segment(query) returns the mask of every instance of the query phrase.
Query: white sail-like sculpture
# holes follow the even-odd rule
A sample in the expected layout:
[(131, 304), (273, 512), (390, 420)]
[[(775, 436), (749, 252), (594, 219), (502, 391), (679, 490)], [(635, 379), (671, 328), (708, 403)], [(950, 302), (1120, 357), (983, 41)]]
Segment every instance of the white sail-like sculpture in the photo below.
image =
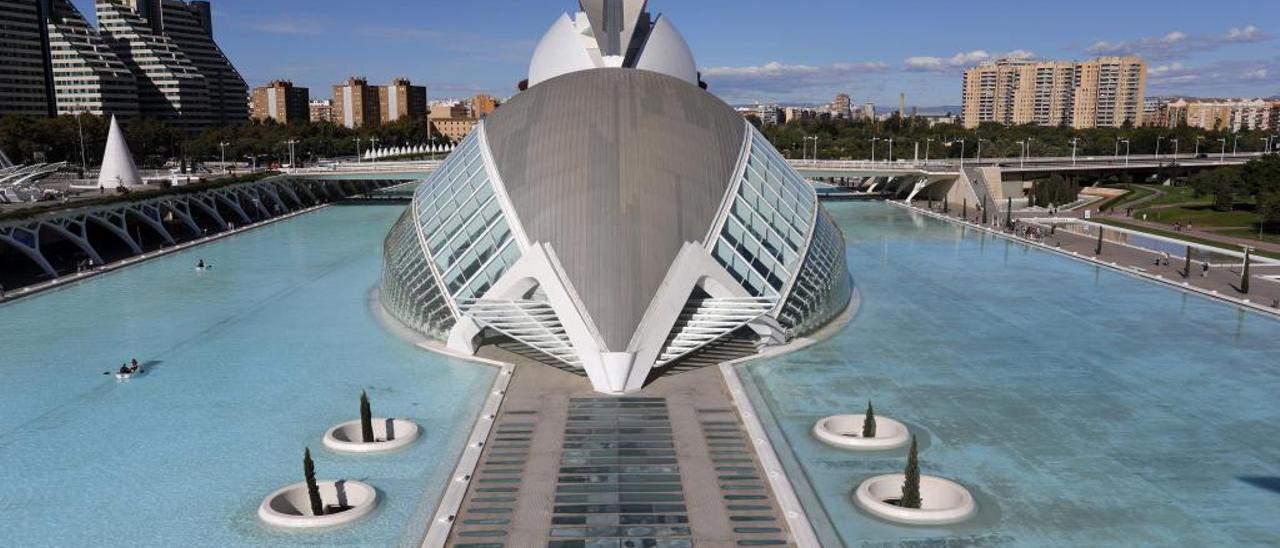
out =
[(127, 144), (124, 135), (114, 115), (111, 121), (107, 142), (103, 155), (103, 161), (98, 180), (99, 188), (116, 188), (122, 186), (138, 186), (144, 184)]

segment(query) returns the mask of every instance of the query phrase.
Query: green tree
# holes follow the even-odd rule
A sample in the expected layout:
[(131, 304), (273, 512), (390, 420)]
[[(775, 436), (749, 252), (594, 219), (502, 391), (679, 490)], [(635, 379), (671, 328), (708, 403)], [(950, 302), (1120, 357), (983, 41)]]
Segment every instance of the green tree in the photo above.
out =
[(366, 392), (362, 391), (360, 399), (360, 419), (362, 435), (362, 439), (364, 443), (373, 443), (375, 439), (372, 423), (372, 417), (370, 405)]
[(315, 467), (308, 448), (306, 448), (304, 454), (304, 459), (303, 463), (305, 480), (313, 516), (321, 516), (325, 514), (324, 508), (315, 476)]
[(902, 495), (899, 504), (902, 508), (920, 509), (922, 502), (920, 488), (920, 473), (918, 460), (917, 441), (914, 435), (909, 451), (907, 464), (904, 473), (905, 476)]
[(871, 402), (869, 400), (868, 403), (864, 419), (862, 434), (862, 438), (875, 438), (876, 434), (876, 421)]
[(1240, 169), (1236, 167), (1228, 167), (1198, 173), (1189, 180), (1189, 184), (1197, 196), (1209, 196), (1213, 198), (1213, 209), (1220, 211), (1229, 211), (1233, 209), (1238, 195), (1244, 190), (1242, 181), (1239, 176)]

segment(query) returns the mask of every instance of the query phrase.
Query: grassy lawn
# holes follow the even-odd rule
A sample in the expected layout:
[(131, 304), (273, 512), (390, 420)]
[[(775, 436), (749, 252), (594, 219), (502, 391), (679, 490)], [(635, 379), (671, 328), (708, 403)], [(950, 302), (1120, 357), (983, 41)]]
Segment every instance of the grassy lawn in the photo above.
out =
[[(1170, 230), (1157, 230), (1133, 224), (1120, 220), (1109, 218), (1095, 218), (1091, 220), (1106, 225), (1116, 226), (1166, 237), (1237, 251), (1239, 247), (1235, 245), (1202, 238)], [(1254, 252), (1267, 258), (1280, 259), (1280, 253), (1258, 250)], [(1256, 239), (1256, 231), (1251, 236)], [(1240, 236), (1236, 234), (1228, 234), (1232, 236)]]
[(1195, 227), (1247, 227), (1254, 227), (1255, 237), (1257, 223), (1261, 220), (1260, 216), (1249, 210), (1217, 211), (1207, 204), (1159, 209), (1141, 209), (1134, 213), (1134, 219), (1142, 219), (1144, 214), (1148, 217), (1144, 220), (1170, 224), (1180, 223), (1185, 224), (1190, 223)]
[(1112, 203), (1102, 205), (1106, 209), (1123, 209), (1130, 203), (1140, 200), (1155, 194), (1155, 186), (1151, 185), (1127, 185), (1128, 192)]
[(1143, 205), (1146, 207), (1152, 207), (1191, 203), (1198, 204), (1212, 204), (1212, 198), (1208, 196), (1197, 197), (1189, 186), (1171, 186), (1167, 187), (1157, 187), (1165, 194)]

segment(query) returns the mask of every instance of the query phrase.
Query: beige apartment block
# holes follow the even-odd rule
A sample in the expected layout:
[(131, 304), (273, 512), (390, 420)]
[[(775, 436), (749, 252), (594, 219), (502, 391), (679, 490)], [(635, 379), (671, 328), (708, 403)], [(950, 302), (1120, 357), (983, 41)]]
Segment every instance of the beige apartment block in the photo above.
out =
[(257, 121), (273, 120), (280, 124), (296, 124), (310, 121), (310, 112), (309, 89), (301, 87), (295, 87), (292, 82), (283, 80), (276, 80), (253, 90), (251, 102), (252, 106), (252, 118)]
[(421, 120), (425, 118), (427, 113), (427, 88), (423, 86), (413, 86), (408, 79), (400, 78), (392, 81), (390, 85), (378, 87), (381, 122), (393, 122), (402, 118), (406, 118)]
[(365, 78), (353, 78), (333, 87), (333, 108), (332, 115), (335, 122), (352, 129), (359, 128), (369, 124), (376, 125), (381, 121), (380, 106), (380, 94), (377, 86), (370, 86)]
[(963, 82), (962, 117), (965, 127), (974, 128), (983, 123), (997, 123), (1007, 125), (1033, 124), (1054, 126), (1067, 125), (1077, 128), (1118, 127), (1128, 123), (1136, 125), (1141, 121), (1146, 83), (1145, 63), (1139, 58), (1131, 57), (1105, 57), (1082, 62), (1066, 61), (1037, 61), (1022, 59), (1002, 59), (965, 70)]
[(480, 121), (476, 118), (442, 118), (438, 119), (432, 119), (431, 123), (437, 133), (445, 136), (455, 143), (459, 142), (469, 134)]

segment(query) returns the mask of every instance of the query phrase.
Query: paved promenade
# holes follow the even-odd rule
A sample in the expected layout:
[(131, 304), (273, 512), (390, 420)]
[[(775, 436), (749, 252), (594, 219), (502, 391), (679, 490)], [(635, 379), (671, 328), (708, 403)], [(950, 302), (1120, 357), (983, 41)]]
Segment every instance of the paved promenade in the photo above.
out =
[(1190, 290), (1262, 311), (1280, 315), (1280, 282), (1266, 276), (1280, 276), (1280, 266), (1264, 266), (1254, 263), (1251, 269), (1250, 289), (1247, 294), (1241, 291), (1241, 268), (1240, 264), (1211, 267), (1207, 275), (1203, 275), (1202, 262), (1194, 259), (1189, 277), (1184, 271), (1185, 261), (1179, 257), (1169, 257), (1168, 265), (1156, 264), (1156, 259), (1163, 259), (1162, 253), (1104, 240), (1102, 254), (1095, 254), (1097, 242), (1096, 238), (1058, 230), (1040, 240), (1031, 241), (997, 227), (981, 227), (974, 223), (972, 217), (967, 222), (954, 210), (948, 215), (913, 206), (913, 209), (979, 229), (996, 231), (1008, 238), (1040, 246), (1107, 267), (1123, 271), (1155, 281)]
[(660, 379), (639, 393), (620, 398), (595, 394), (585, 378), (488, 346), (480, 357), (516, 364), (515, 373), (447, 543), (459, 547), (547, 547), (551, 548), (652, 546), (678, 547), (795, 546), (789, 531), (718, 369), (711, 367)]

